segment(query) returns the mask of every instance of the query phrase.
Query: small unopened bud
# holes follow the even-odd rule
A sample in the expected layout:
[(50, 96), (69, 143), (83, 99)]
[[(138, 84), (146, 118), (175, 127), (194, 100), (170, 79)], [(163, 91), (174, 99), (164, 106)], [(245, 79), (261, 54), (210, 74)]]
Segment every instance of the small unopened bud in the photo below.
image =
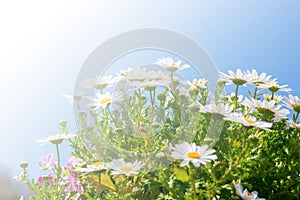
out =
[(166, 95), (163, 93), (159, 93), (157, 96), (158, 100), (163, 101), (167, 100), (166, 99)]
[(20, 167), (24, 169), (26, 169), (28, 167), (28, 163), (25, 161), (21, 161), (20, 163)]
[(67, 130), (67, 122), (65, 120), (61, 120), (60, 122), (59, 120), (59, 130), (61, 133), (65, 133)]

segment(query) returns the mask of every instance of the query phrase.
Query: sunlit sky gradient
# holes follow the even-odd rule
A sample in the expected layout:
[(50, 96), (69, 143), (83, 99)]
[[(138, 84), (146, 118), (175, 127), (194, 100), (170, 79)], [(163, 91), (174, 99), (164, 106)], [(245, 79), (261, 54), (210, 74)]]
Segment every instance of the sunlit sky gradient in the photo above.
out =
[[(74, 132), (74, 124), (72, 106), (61, 95), (72, 93), (77, 74), (82, 64), (90, 53), (100, 44), (111, 37), (125, 31), (139, 28), (150, 27), (164, 28), (174, 30), (186, 35), (203, 46), (221, 71), (226, 71), (230, 69), (256, 69), (260, 72), (266, 72), (278, 78), (280, 84), (289, 84), (293, 89), (293, 95), (300, 95), (299, 87), (300, 45), (300, 1), (194, 1), (95, 1), (35, 1), (31, 0), (23, 1), (12, 1), (0, 2), (0, 89), (1, 93), (0, 104), (0, 167), (4, 168), (8, 173), (13, 174), (18, 172), (18, 165), (21, 160), (28, 160), (33, 175), (37, 175), (39, 167), (37, 161), (44, 154), (54, 152), (54, 147), (50, 145), (39, 148), (33, 140), (47, 136), (57, 132), (57, 122), (63, 119), (67, 120)], [(69, 154), (65, 144), (64, 157)]]

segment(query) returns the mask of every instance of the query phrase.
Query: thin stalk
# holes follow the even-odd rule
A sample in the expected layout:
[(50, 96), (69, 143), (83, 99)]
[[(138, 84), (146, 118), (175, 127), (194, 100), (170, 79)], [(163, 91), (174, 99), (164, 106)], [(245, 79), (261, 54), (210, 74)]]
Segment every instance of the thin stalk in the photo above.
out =
[(256, 85), (255, 88), (253, 97), (255, 100), (257, 95), (257, 91), (258, 89)]
[(197, 200), (197, 192), (195, 182), (195, 173), (194, 166), (190, 166), (191, 179), (192, 183), (190, 184), (192, 184), (193, 194), (193, 199), (196, 200)]
[(275, 99), (274, 98), (274, 96), (275, 92), (272, 92), (271, 100)]
[(57, 160), (58, 164), (58, 171), (60, 168), (60, 156), (58, 144), (56, 144)]
[(115, 120), (109, 108), (107, 107), (106, 109), (115, 126), (117, 129), (118, 125)]
[(294, 120), (295, 124), (296, 123), (299, 116), (299, 112), (298, 111), (295, 117)]
[(152, 116), (151, 114), (151, 122), (153, 122), (154, 114), (154, 100), (152, 92), (152, 90), (149, 91), (150, 95), (151, 107)]
[(235, 101), (234, 112), (235, 112), (237, 108), (238, 96), (239, 85), (236, 85), (235, 96)]
[(59, 199), (59, 181), (61, 170), (60, 162), (60, 158), (59, 145), (58, 144), (54, 144), (56, 145), (57, 159), (57, 171), (56, 175), (57, 174), (55, 183), (56, 193), (57, 198), (55, 199)]
[(98, 192), (100, 192), (101, 182), (101, 172), (99, 172), (98, 175)]

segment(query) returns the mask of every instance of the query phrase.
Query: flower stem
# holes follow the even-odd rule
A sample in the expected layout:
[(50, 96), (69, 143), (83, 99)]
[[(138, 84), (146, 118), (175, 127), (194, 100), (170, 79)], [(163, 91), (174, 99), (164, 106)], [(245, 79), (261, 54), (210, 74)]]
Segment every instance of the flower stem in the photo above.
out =
[(299, 112), (297, 112), (296, 116), (294, 118), (294, 122), (296, 123), (299, 116)]
[(234, 113), (236, 111), (237, 107), (238, 99), (238, 95), (239, 85), (236, 85), (235, 96), (235, 102)]
[(60, 196), (59, 191), (59, 181), (61, 170), (60, 161), (60, 157), (59, 148), (58, 144), (54, 144), (56, 145), (57, 159), (57, 169), (56, 176), (57, 174), (56, 178), (55, 183), (56, 188), (55, 186), (56, 190), (56, 197), (57, 195), (56, 199), (59, 199)]
[(256, 85), (254, 92), (253, 99), (256, 99), (257, 93), (257, 91), (258, 89)]
[(58, 164), (58, 170), (60, 170), (60, 156), (58, 144), (56, 144), (57, 160)]
[(191, 182), (192, 186), (193, 192), (193, 199), (196, 200), (197, 200), (197, 192), (195, 182), (195, 173), (194, 166), (190, 166), (190, 171), (192, 184)]
[(271, 100), (275, 99), (274, 98), (274, 96), (275, 92), (272, 92)]
[(154, 97), (153, 96), (155, 95), (152, 94), (152, 90), (149, 91), (150, 95), (151, 107), (151, 114), (152, 112), (151, 118), (151, 122), (153, 122), (154, 116)]
[(101, 172), (99, 172), (98, 177), (98, 192), (100, 192), (101, 182)]

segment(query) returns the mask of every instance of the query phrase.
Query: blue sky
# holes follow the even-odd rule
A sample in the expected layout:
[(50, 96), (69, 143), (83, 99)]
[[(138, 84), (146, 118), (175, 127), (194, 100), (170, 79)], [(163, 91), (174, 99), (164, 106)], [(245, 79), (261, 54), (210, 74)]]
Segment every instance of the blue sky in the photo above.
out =
[[(19, 160), (28, 160), (33, 175), (37, 176), (39, 172), (38, 159), (46, 153), (54, 153), (54, 147), (50, 145), (39, 148), (33, 140), (56, 133), (58, 121), (63, 119), (68, 121), (72, 130), (75, 132), (72, 107), (61, 95), (72, 93), (77, 75), (83, 62), (94, 49), (107, 39), (122, 32), (140, 28), (151, 27), (171, 29), (188, 36), (204, 47), (221, 71), (256, 68), (259, 72), (266, 72), (278, 78), (280, 84), (289, 84), (293, 89), (293, 94), (299, 96), (300, 92), (298, 67), (300, 66), (300, 24), (300, 1), (168, 1), (76, 1), (51, 1), (45, 2), (31, 0), (27, 1), (9, 1), (0, 3), (0, 89), (1, 93), (0, 104), (0, 167), (10, 174), (18, 173)], [(64, 144), (64, 157), (68, 154), (67, 144)]]

